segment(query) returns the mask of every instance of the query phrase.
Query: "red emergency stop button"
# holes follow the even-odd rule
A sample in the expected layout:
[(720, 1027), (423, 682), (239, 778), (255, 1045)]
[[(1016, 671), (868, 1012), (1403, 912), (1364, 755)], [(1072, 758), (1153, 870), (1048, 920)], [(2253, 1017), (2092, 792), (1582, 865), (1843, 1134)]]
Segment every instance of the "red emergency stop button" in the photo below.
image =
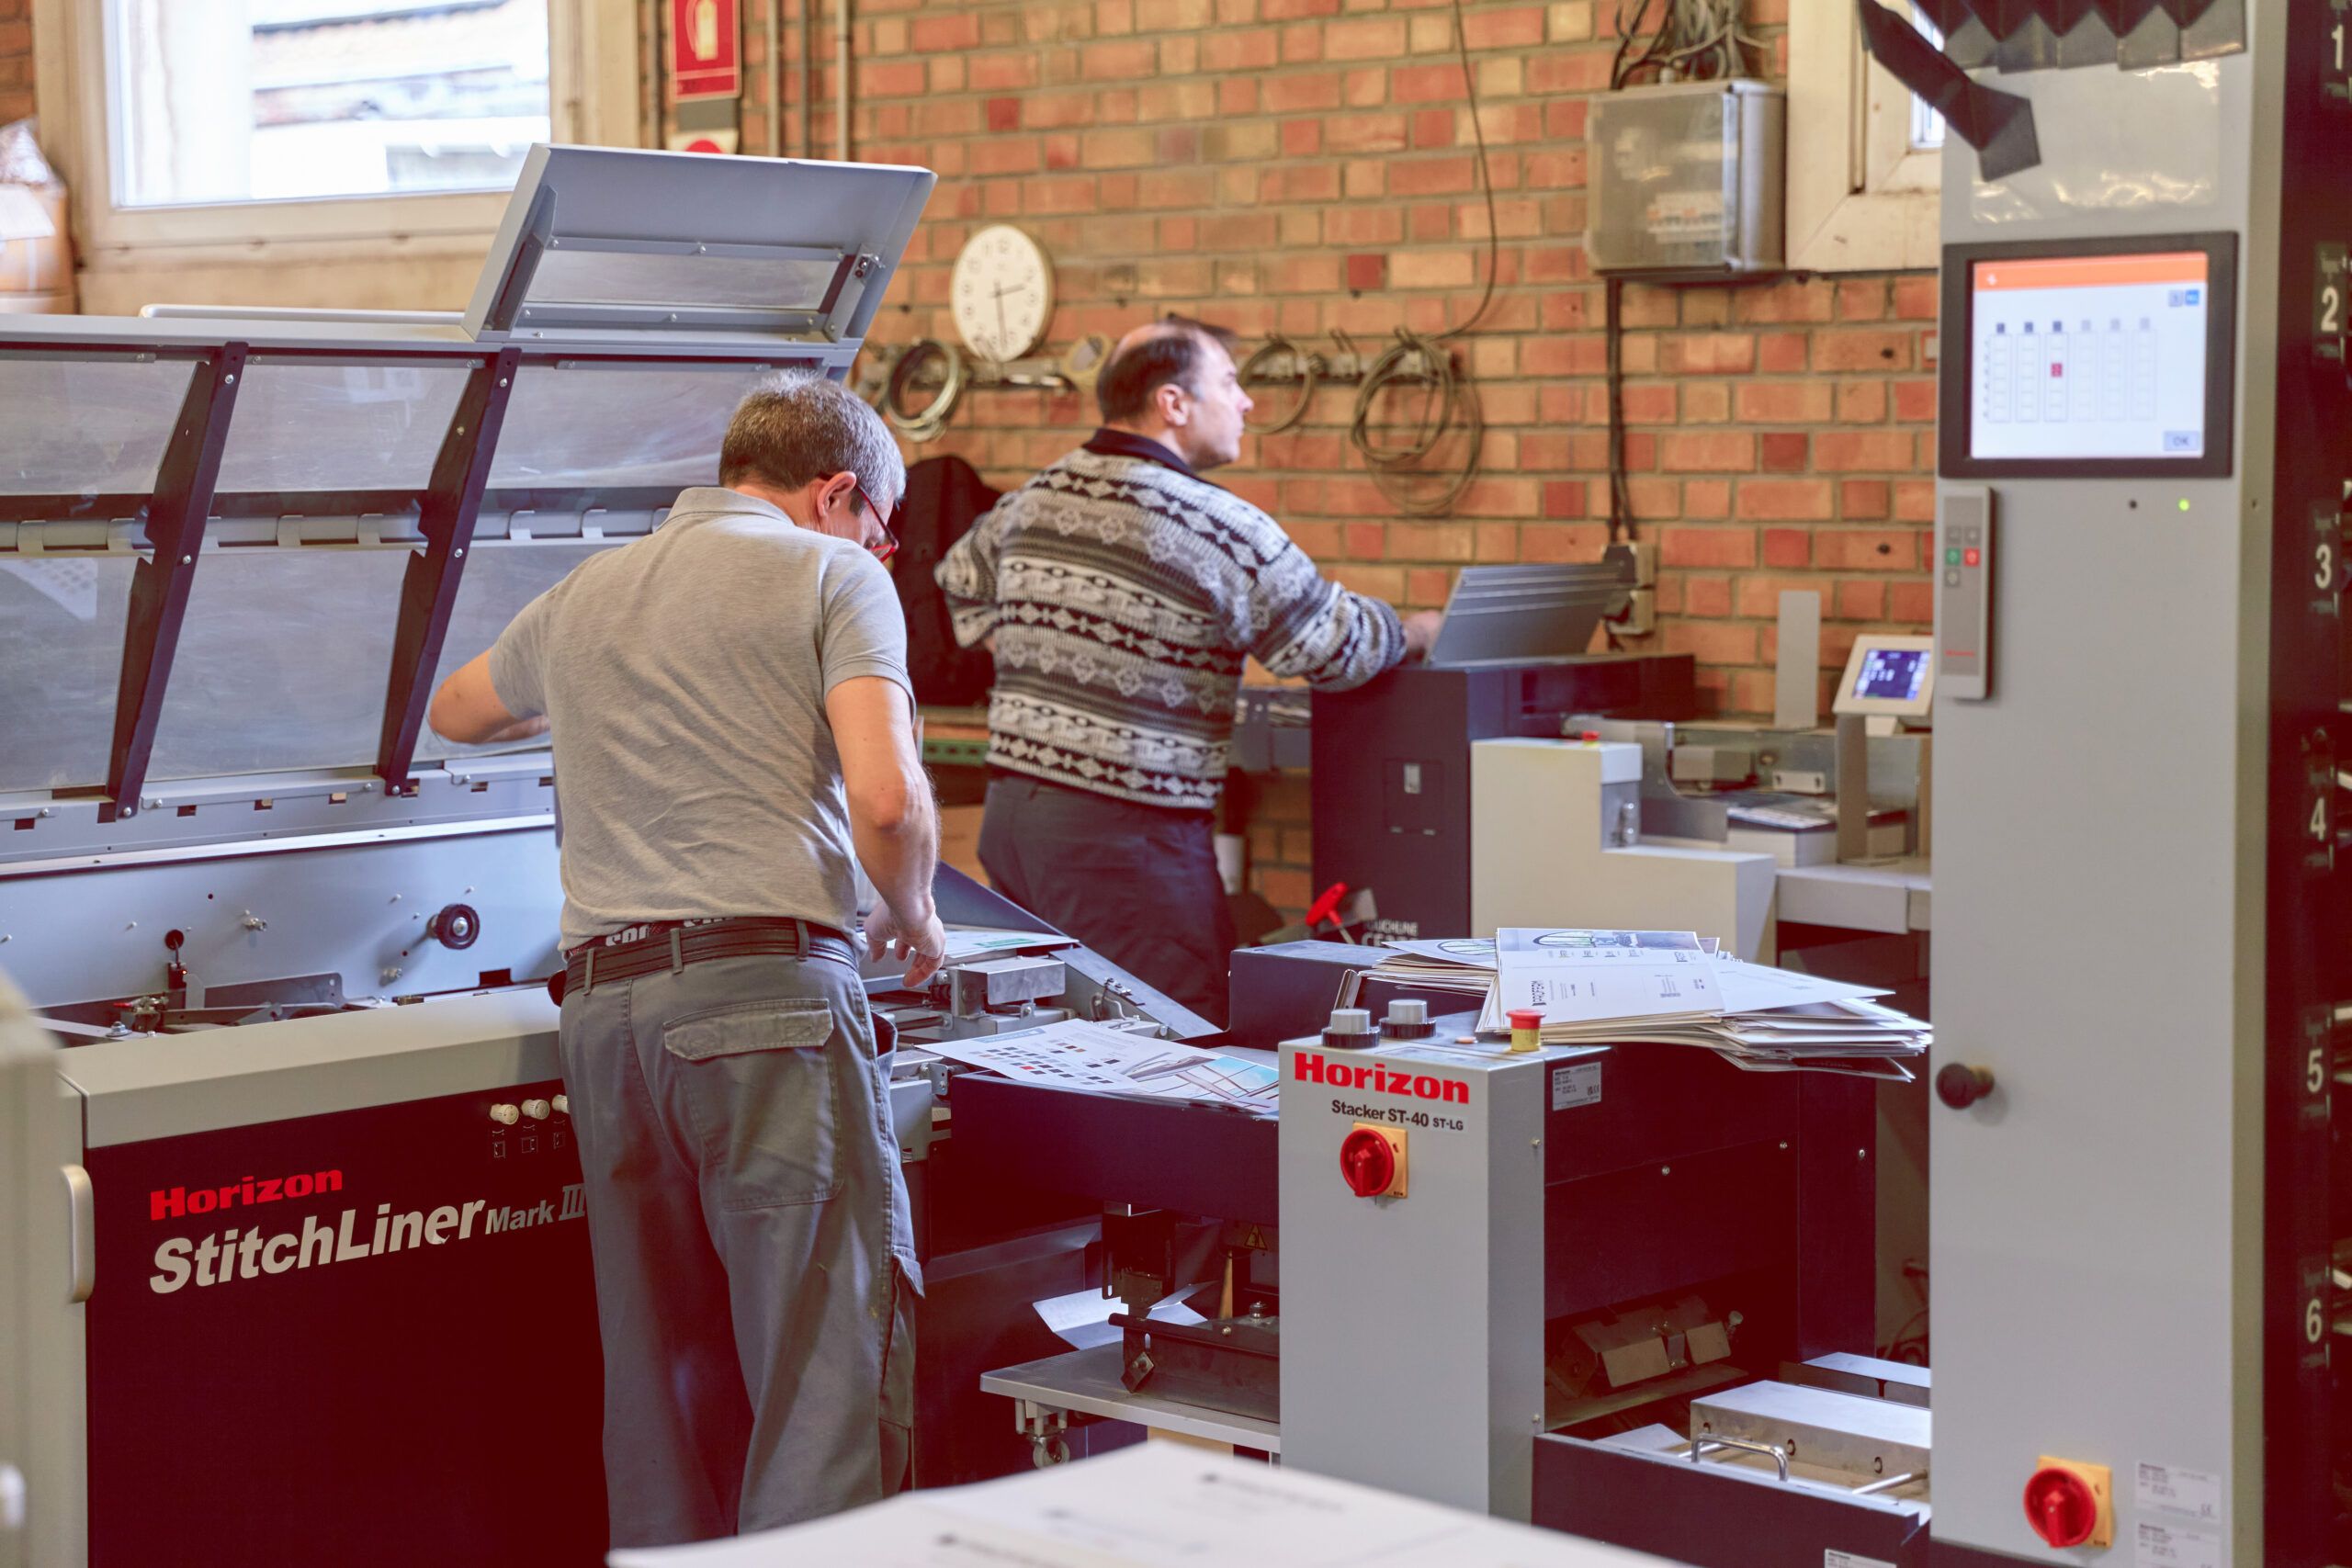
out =
[(1343, 1139), (1340, 1159), (1342, 1177), (1355, 1195), (1366, 1198), (1404, 1195), (1402, 1134), (1360, 1122)]
[(2090, 1541), (2098, 1528), (2101, 1512), (2099, 1500), (2089, 1482), (2073, 1470), (2052, 1465), (2038, 1470), (2025, 1487), (2024, 1506), (2030, 1526), (2050, 1546), (2062, 1549), (2076, 1547)]

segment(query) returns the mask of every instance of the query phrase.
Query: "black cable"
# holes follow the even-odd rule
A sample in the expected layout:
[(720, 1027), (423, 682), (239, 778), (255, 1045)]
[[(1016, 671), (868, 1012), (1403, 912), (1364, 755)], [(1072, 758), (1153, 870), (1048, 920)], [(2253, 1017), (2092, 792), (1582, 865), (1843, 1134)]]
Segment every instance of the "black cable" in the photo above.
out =
[(1622, 323), (1622, 279), (1612, 275), (1604, 280), (1605, 311), (1606, 386), (1608, 425), (1608, 457), (1610, 490), (1608, 538), (1611, 543), (1632, 540), (1634, 535), (1624, 448), (1624, 423), (1623, 407)]
[[(1475, 478), (1479, 468), (1485, 427), (1482, 407), (1467, 374), (1455, 370), (1451, 351), (1442, 341), (1399, 329), (1396, 342), (1366, 369), (1351, 421), (1349, 440), (1364, 457), (1375, 482), (1402, 513), (1417, 516), (1444, 515)], [(1409, 381), (1429, 385), (1412, 436), (1399, 445), (1384, 445), (1374, 438), (1371, 412), (1381, 394)], [(1434, 495), (1416, 492), (1405, 482), (1454, 427), (1459, 418), (1465, 447), (1461, 468)]]
[(1489, 261), (1484, 290), (1477, 307), (1464, 321), (1438, 335), (1448, 340), (1470, 332), (1487, 313), (1494, 294), (1498, 271), (1499, 240), (1496, 201), (1474, 72), (1467, 49), (1463, 0), (1453, 0), (1454, 36), (1464, 77), (1476, 142), (1477, 167), (1487, 216)]

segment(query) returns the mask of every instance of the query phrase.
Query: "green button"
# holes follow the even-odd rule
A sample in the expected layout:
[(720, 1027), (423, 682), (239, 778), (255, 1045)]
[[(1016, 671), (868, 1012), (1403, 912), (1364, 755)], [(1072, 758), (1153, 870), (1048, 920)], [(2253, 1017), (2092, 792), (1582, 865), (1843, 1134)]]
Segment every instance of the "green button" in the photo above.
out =
[(1962, 550), (1955, 548), (1946, 550), (1946, 564), (1953, 566), (1961, 565), (1962, 556)]

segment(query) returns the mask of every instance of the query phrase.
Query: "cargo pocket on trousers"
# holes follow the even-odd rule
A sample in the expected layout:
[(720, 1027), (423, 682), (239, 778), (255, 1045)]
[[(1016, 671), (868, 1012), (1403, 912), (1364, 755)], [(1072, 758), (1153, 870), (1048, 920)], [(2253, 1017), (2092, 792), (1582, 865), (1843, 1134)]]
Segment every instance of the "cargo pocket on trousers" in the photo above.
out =
[(819, 1202), (839, 1195), (843, 1183), (837, 1157), (837, 1099), (830, 1042), (836, 1032), (831, 1009), (820, 998), (785, 998), (731, 1005), (679, 1017), (662, 1029), (663, 1048), (675, 1061), (701, 1147), (706, 1179), (716, 1174), (722, 1186), (721, 1208), (737, 1210)]

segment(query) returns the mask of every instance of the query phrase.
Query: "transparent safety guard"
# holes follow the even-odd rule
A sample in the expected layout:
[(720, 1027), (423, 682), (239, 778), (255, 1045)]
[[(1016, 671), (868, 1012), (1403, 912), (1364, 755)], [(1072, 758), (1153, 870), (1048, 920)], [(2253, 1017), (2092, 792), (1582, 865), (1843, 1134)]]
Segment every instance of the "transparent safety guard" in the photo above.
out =
[(126, 819), (146, 810), (146, 783), (323, 770), (368, 769), (404, 789), (416, 768), (492, 749), (445, 742), (421, 722), (438, 682), (486, 649), (522, 607), (590, 557), (643, 536), (686, 487), (716, 483), (719, 446), (734, 406), (762, 378), (789, 366), (844, 377), (933, 182), (923, 171), (545, 147), (533, 149), (476, 299), (573, 311), (560, 333), (458, 319), (313, 311), (109, 318), (0, 318), (0, 795), (25, 796), (97, 797)]

